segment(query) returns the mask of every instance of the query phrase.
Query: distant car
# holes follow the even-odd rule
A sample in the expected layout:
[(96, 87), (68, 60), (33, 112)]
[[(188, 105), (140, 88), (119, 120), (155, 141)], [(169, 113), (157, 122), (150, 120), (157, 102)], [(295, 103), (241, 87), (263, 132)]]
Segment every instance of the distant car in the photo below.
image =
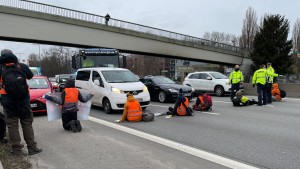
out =
[(75, 79), (75, 75), (71, 74), (59, 74), (61, 75), (56, 75), (55, 77), (57, 85), (57, 91), (61, 92), (65, 87), (65, 83), (67, 80), (68, 79), (73, 78), (71, 79)]
[(58, 89), (58, 83), (56, 82), (56, 78), (54, 77), (50, 77), (48, 78), (50, 82), (52, 85), (53, 89)]
[(196, 90), (195, 91), (209, 92), (213, 92), (218, 96), (222, 96), (226, 93), (229, 93), (231, 90), (231, 86), (230, 86), (228, 78), (223, 74), (219, 72), (209, 71), (205, 72), (199, 72), (189, 73), (185, 79), (183, 83), (184, 85), (192, 87)]
[(186, 97), (188, 97), (190, 101), (191, 100), (194, 94), (194, 89), (191, 87), (178, 84), (172, 80), (166, 77), (162, 76), (147, 76), (145, 77), (140, 79), (140, 81), (144, 83), (147, 87), (150, 94), (151, 100), (157, 100), (161, 102), (174, 101), (178, 97), (179, 89), (181, 88), (183, 91)]
[(30, 89), (30, 103), (33, 114), (34, 113), (46, 112), (46, 99), (42, 97), (47, 93), (49, 92), (53, 92), (53, 90), (49, 81), (47, 77), (43, 76), (34, 76), (32, 79), (28, 80), (28, 84)]

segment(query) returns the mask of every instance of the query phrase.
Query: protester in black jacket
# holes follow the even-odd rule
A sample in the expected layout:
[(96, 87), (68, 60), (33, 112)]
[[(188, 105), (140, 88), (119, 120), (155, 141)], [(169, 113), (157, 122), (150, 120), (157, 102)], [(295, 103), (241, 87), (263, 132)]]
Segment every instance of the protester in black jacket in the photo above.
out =
[(7, 92), (9, 87), (11, 90), (11, 86), (7, 86), (3, 85), (6, 81), (3, 76), (6, 76), (10, 70), (15, 70), (14, 73), (18, 72), (18, 73), (22, 74), (22, 78), (31, 79), (33, 76), (33, 74), (27, 65), (18, 62), (17, 57), (13, 54), (11, 50), (5, 49), (1, 51), (0, 64), (1, 64), (0, 69), (1, 80), (0, 78), (1, 86), (1, 95), (4, 112), (5, 116), (5, 120), (8, 130), (9, 136), (9, 140), (11, 144), (12, 152), (14, 154), (23, 154), (22, 149), (24, 146), (21, 142), (21, 138), (19, 132), (19, 127), (18, 125), (20, 120), (23, 131), (24, 138), (26, 142), (29, 156), (43, 151), (39, 148), (37, 148), (37, 144), (34, 137), (34, 132), (32, 127), (33, 117), (30, 104), (30, 99), (28, 87), (25, 79), (24, 82), (24, 86), (21, 87), (28, 90), (23, 90), (24, 92), (21, 97), (15, 98), (15, 96)]

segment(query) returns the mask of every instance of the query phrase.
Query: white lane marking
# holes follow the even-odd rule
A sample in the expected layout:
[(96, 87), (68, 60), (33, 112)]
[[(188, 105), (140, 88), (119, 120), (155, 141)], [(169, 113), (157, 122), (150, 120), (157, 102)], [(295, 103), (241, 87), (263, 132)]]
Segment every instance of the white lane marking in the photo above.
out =
[(232, 102), (224, 101), (214, 101), (212, 102), (216, 102), (223, 103), (232, 104)]
[(283, 98), (283, 100), (289, 100), (296, 101), (300, 101), (300, 99), (288, 98)]
[(201, 112), (200, 113), (206, 114), (217, 115), (221, 115), (219, 113), (215, 113), (205, 112)]
[(252, 166), (223, 157), (204, 151), (185, 145), (159, 137), (143, 132), (123, 126), (103, 120), (93, 117), (89, 116), (89, 120), (121, 131), (149, 140), (162, 145), (190, 154), (212, 162), (218, 164), (231, 168), (236, 169), (256, 169), (258, 168)]
[[(219, 113), (215, 113), (205, 112), (201, 112), (201, 113), (213, 115), (221, 115)], [(150, 106), (159, 107), (166, 108), (170, 108), (166, 106), (156, 105), (150, 104)]]

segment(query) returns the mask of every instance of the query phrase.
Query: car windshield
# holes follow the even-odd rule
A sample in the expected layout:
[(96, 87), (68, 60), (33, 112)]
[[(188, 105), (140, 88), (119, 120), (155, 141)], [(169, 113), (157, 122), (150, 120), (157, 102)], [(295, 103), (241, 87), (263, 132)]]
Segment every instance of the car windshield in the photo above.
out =
[(214, 72), (212, 73), (208, 73), (216, 79), (229, 79), (223, 74), (218, 72)]
[(33, 78), (29, 80), (28, 81), (28, 85), (30, 89), (45, 89), (49, 88), (49, 84), (47, 82), (45, 78)]
[(64, 76), (60, 76), (59, 79), (60, 83), (65, 83), (68, 79), (73, 78), (69, 75), (62, 75)]
[(115, 70), (111, 71), (102, 71), (102, 73), (105, 79), (108, 83), (122, 83), (135, 82), (139, 82), (139, 80), (137, 78), (132, 72), (124, 70)]
[(175, 82), (168, 78), (164, 77), (154, 77), (153, 80), (154, 83), (157, 84), (175, 84)]

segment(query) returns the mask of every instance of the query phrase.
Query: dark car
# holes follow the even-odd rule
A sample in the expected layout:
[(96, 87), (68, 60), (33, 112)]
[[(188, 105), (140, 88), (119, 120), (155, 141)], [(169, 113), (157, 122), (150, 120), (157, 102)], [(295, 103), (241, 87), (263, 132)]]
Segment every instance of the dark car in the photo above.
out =
[(178, 84), (172, 80), (166, 77), (162, 76), (147, 76), (145, 77), (140, 79), (140, 81), (144, 83), (147, 87), (150, 94), (151, 100), (157, 100), (161, 102), (174, 101), (178, 96), (178, 92), (180, 88), (182, 89), (186, 97), (188, 97), (190, 101), (191, 100), (193, 96), (194, 92), (193, 88), (191, 87)]
[(65, 87), (65, 82), (68, 81), (66, 80), (71, 78), (74, 79), (74, 75), (72, 74), (59, 74), (61, 75), (56, 75), (55, 77), (57, 85), (57, 89), (60, 93)]

